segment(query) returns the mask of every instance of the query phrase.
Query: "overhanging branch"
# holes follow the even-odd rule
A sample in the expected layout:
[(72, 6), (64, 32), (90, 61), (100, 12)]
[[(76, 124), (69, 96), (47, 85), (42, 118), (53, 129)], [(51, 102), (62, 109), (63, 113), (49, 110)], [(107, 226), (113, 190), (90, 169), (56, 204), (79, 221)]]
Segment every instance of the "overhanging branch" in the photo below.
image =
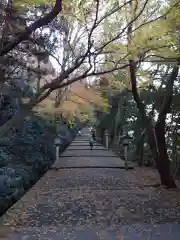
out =
[(29, 26), (25, 28), (25, 30), (21, 32), (11, 41), (3, 47), (0, 51), (0, 56), (2, 56), (6, 54), (16, 47), (18, 44), (25, 40), (27, 40), (29, 35), (37, 29), (48, 24), (61, 12), (62, 8), (62, 0), (56, 0), (56, 3), (51, 12), (36, 21)]

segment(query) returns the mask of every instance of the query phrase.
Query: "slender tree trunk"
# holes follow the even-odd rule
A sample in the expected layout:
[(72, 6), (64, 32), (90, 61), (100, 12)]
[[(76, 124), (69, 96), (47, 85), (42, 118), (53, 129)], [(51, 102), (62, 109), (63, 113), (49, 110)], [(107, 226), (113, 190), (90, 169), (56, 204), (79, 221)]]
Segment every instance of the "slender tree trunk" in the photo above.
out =
[(161, 183), (166, 186), (170, 188), (172, 188), (176, 187), (175, 181), (172, 173), (171, 168), (169, 157), (167, 152), (167, 148), (165, 136), (166, 132), (165, 130), (166, 126), (166, 116), (170, 109), (172, 101), (173, 89), (174, 82), (178, 75), (179, 70), (179, 66), (174, 66), (171, 74), (167, 82), (166, 87), (166, 96), (165, 96), (160, 109), (158, 119), (155, 128), (156, 139), (158, 150), (158, 166), (161, 178)]
[(157, 170), (158, 171), (160, 176), (161, 184), (169, 188), (175, 188), (176, 186), (176, 185), (170, 170), (170, 162), (168, 157), (165, 139), (162, 129), (155, 129), (155, 131), (154, 132), (153, 128), (148, 128), (148, 133), (147, 131), (148, 139), (148, 143), (149, 145), (155, 161)]
[(158, 120), (155, 127), (153, 125), (151, 121), (148, 116), (147, 116), (145, 111), (145, 107), (141, 100), (137, 91), (136, 78), (136, 65), (134, 61), (130, 59), (130, 76), (132, 87), (132, 92), (134, 99), (135, 100), (140, 113), (141, 117), (145, 124), (147, 131), (148, 138), (148, 142), (154, 158), (158, 172), (159, 172), (161, 181), (161, 184), (164, 185), (169, 188), (175, 188), (176, 186), (175, 181), (171, 172), (170, 163), (169, 157), (168, 157), (166, 144), (165, 137), (165, 122), (166, 116), (169, 110), (171, 105), (172, 95), (172, 91), (174, 80), (177, 76), (178, 72), (178, 67), (174, 67), (174, 68), (170, 77), (167, 84), (167, 96), (165, 96), (159, 113)]
[(37, 67), (38, 71), (37, 85), (36, 93), (37, 92), (41, 91), (40, 90), (41, 74), (40, 60), (39, 57), (37, 57), (38, 65)]
[(163, 123), (161, 122), (157, 124), (155, 129), (157, 141), (158, 148), (159, 154), (158, 160), (159, 164), (159, 170), (161, 178), (161, 184), (166, 186), (170, 188), (172, 188), (176, 187), (175, 180), (174, 182), (173, 176), (171, 170), (170, 162), (169, 157), (167, 151), (166, 141), (165, 136), (165, 125), (161, 124)]
[[(165, 137), (165, 122), (166, 116), (170, 108), (172, 100), (173, 88), (174, 81), (177, 77), (179, 68), (178, 66), (174, 66), (172, 73), (167, 81), (166, 90), (166, 95), (163, 100), (159, 113), (157, 122), (154, 128), (152, 121), (147, 115), (145, 110), (145, 106), (141, 100), (137, 90), (137, 81), (136, 74), (137, 64), (132, 58), (129, 62), (130, 68), (129, 67), (130, 73), (130, 77), (132, 89), (132, 93), (141, 117), (141, 118), (145, 125), (147, 132), (148, 138), (148, 142), (154, 158), (156, 165), (158, 171), (161, 179), (161, 184), (169, 188), (175, 188), (176, 186), (173, 176), (171, 173), (169, 157), (168, 157), (166, 144)], [(128, 39), (128, 43), (131, 44), (132, 36), (132, 32), (133, 26), (130, 24), (127, 31)], [(130, 3), (130, 8), (132, 11), (132, 0)]]
[(143, 135), (139, 141), (137, 142), (136, 147), (136, 155), (138, 163), (139, 166), (143, 166), (144, 164), (144, 137), (145, 139), (144, 133)]

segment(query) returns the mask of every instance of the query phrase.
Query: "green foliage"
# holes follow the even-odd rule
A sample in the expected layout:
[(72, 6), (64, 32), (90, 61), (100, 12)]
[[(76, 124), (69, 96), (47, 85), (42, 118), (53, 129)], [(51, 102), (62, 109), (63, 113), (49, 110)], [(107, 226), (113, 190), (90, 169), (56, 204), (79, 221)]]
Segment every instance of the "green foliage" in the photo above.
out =
[(45, 0), (22, 0), (24, 1), (18, 0), (13, 0), (13, 3), (14, 7), (18, 8), (31, 7), (29, 6), (44, 4), (55, 3), (55, 1), (53, 0), (47, 0), (49, 1)]

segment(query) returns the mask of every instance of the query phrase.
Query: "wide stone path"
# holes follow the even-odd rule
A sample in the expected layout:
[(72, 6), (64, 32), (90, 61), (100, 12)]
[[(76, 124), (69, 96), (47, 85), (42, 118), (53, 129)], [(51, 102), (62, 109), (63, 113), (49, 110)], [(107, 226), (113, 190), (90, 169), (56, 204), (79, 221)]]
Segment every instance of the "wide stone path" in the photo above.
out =
[(0, 219), (0, 239), (27, 240), (41, 239), (64, 240), (94, 240), (98, 239), (117, 240), (123, 239), (132, 240), (164, 239), (163, 240), (171, 239), (175, 240), (180, 239), (180, 229), (179, 224), (161, 224), (160, 219), (158, 224), (153, 223), (150, 215), (147, 214), (152, 200), (144, 190), (136, 192), (133, 185), (129, 184), (126, 178), (126, 172), (123, 168), (124, 162), (109, 151), (105, 149), (98, 143), (91, 152), (88, 143), (88, 131), (84, 129), (84, 136), (76, 138), (53, 166), (35, 186)]
[[(124, 161), (108, 150), (106, 149), (101, 145), (97, 143), (95, 145), (93, 149), (94, 150), (90, 150), (88, 139), (88, 133), (87, 135), (80, 137), (76, 137), (76, 138), (70, 145), (67, 149), (61, 156), (59, 160), (60, 161), (55, 162), (54, 167), (59, 168), (70, 168), (79, 167), (77, 168), (96, 167), (105, 168), (107, 167), (116, 168), (114, 167), (120, 168), (124, 168)], [(84, 131), (87, 132), (87, 130)]]

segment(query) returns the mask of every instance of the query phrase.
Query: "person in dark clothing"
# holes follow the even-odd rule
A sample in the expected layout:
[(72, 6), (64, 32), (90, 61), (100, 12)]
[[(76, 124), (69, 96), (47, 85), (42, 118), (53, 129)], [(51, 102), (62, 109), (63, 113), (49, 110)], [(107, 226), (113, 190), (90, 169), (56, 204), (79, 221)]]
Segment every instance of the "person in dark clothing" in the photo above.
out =
[(94, 130), (92, 130), (92, 136), (95, 141), (96, 141), (96, 135)]
[(95, 141), (93, 137), (94, 136), (90, 136), (89, 141), (90, 149), (92, 150), (94, 145), (94, 141)]

